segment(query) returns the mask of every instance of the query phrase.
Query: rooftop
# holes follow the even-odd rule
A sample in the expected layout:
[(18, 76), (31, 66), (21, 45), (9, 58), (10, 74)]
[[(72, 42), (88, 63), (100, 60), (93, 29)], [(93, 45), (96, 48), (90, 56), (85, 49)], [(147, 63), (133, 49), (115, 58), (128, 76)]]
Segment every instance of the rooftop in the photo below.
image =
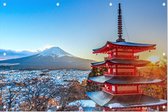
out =
[(99, 53), (111, 50), (112, 49), (119, 47), (122, 48), (122, 47), (124, 48), (128, 47), (126, 48), (134, 49), (134, 52), (139, 52), (147, 50), (151, 50), (155, 49), (156, 44), (150, 44), (140, 43), (126, 42), (115, 42), (107, 41), (107, 42), (104, 46), (100, 48), (94, 49), (93, 50), (94, 53)]
[(153, 98), (153, 97), (141, 94), (124, 95), (113, 95), (106, 93), (102, 91), (98, 91), (96, 92), (88, 92), (86, 93), (88, 96), (90, 98), (99, 105), (102, 106), (112, 108), (122, 108), (139, 107), (148, 107), (152, 106), (163, 105), (167, 103), (167, 101), (166, 100), (162, 100), (155, 98)]
[(164, 80), (158, 79), (146, 78), (142, 76), (98, 76), (96, 77), (90, 77), (89, 80), (100, 83), (104, 83), (117, 84), (148, 84), (159, 83), (163, 81)]
[(150, 63), (150, 61), (143, 60), (139, 60), (125, 59), (113, 59), (111, 60), (107, 60), (105, 61), (92, 63), (92, 66), (98, 66), (103, 65), (107, 63), (112, 64), (117, 64), (126, 65), (130, 65), (141, 66), (146, 65)]

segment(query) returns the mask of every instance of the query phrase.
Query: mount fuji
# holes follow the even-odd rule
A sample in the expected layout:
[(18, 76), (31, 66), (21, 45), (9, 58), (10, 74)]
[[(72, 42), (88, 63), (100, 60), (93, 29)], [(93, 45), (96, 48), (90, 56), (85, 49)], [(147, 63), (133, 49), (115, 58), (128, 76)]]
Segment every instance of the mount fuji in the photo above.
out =
[(50, 56), (54, 58), (55, 57), (59, 57), (68, 56), (72, 57), (74, 56), (70, 54), (61, 49), (62, 48), (57, 47), (53, 47), (49, 49), (47, 49), (45, 50), (38, 55), (39, 56)]
[(47, 49), (39, 53), (34, 55), (21, 58), (5, 60), (4, 61), (0, 61), (0, 65), (8, 63), (8, 64), (12, 64), (17, 63), (17, 65), (12, 67), (15, 69), (72, 69), (89, 70), (90, 68), (90, 63), (94, 62), (95, 61), (81, 58), (74, 56), (58, 47), (53, 47), (48, 49)]

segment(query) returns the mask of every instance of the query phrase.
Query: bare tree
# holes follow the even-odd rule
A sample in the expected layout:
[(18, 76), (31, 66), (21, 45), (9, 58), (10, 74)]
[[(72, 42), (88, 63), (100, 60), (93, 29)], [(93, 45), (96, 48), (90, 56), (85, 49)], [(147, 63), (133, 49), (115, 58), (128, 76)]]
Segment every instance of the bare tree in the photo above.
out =
[(3, 109), (7, 110), (11, 110), (15, 109), (13, 108), (15, 105), (19, 100), (18, 96), (19, 96), (21, 89), (21, 88), (16, 86), (15, 83), (12, 83), (8, 84), (5, 86), (2, 94), (4, 96), (2, 96), (4, 101), (3, 104), (5, 108)]
[[(43, 111), (47, 109), (48, 108), (48, 104), (49, 100), (55, 98), (57, 94), (60, 91), (57, 88), (56, 84), (53, 83), (55, 82), (48, 78), (47, 79), (45, 78), (41, 79), (43, 78), (37, 79), (37, 78), (35, 79), (24, 81), (23, 85), (24, 91), (22, 92), (22, 96), (24, 96), (24, 98), (22, 100), (23, 103), (20, 105), (21, 109), (21, 110), (25, 110), (29, 111), (33, 110), (38, 111)], [(25, 108), (25, 104), (27, 105)]]
[(73, 101), (86, 98), (85, 97), (85, 87), (81, 86), (81, 85), (78, 81), (74, 80), (67, 85), (68, 86), (60, 85), (56, 84), (54, 80), (54, 79), (43, 77), (40, 77), (32, 79), (27, 79), (22, 82), (16, 83), (16, 82), (11, 86), (7, 86), (6, 89), (6, 97), (3, 99), (7, 101), (6, 102), (7, 110), (12, 110), (31, 111), (45, 111), (49, 109), (51, 107), (49, 107), (51, 99), (54, 100), (59, 96), (60, 97), (59, 106), (63, 108), (58, 109), (61, 110), (68, 110), (68, 106), (67, 104)]
[(69, 103), (76, 100), (84, 99), (86, 98), (85, 93), (85, 87), (83, 87), (77, 80), (73, 80), (69, 83), (69, 87), (67, 88), (63, 88), (65, 89), (61, 92), (64, 94), (62, 99), (61, 102), (62, 100), (61, 105), (62, 105), (60, 109), (58, 110), (61, 111), (76, 111), (74, 110), (78, 111), (75, 109), (79, 109), (75, 106), (75, 107), (68, 106), (68, 102)]

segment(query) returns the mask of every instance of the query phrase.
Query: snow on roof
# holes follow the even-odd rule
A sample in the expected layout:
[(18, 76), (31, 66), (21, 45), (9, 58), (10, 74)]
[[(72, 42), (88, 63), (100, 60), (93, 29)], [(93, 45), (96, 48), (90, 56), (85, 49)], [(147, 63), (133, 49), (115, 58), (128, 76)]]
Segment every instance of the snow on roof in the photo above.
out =
[(100, 61), (102, 62), (96, 62), (90, 63), (93, 65), (98, 65), (105, 64), (105, 61)]
[(123, 95), (112, 95), (107, 93), (103, 91), (97, 91), (95, 92), (88, 92), (86, 93), (88, 96), (90, 98), (98, 104), (98, 105), (111, 108), (123, 108), (138, 107), (138, 106), (142, 107), (146, 106), (145, 107), (151, 106), (162, 105), (167, 103), (167, 101), (165, 100), (154, 98), (153, 97), (141, 94), (137, 94)]
[(109, 102), (105, 105), (105, 107), (116, 108), (123, 108), (138, 107), (147, 107), (152, 106), (163, 105), (167, 103), (167, 101), (165, 100), (154, 98), (153, 97), (141, 94), (136, 94), (138, 95), (130, 95), (116, 96)]
[(149, 79), (148, 77), (148, 79), (144, 77), (140, 76), (117, 76), (113, 77), (109, 80), (105, 81), (112, 84), (149, 84), (162, 82), (162, 80), (160, 79)]
[(91, 80), (95, 82), (101, 83), (105, 83), (106, 82), (112, 84), (146, 84), (159, 83), (163, 81), (164, 80), (158, 79), (146, 78), (142, 76), (99, 76), (95, 77), (90, 77), (89, 80)]
[(101, 106), (103, 106), (109, 102), (112, 98), (113, 96), (104, 92), (100, 91), (95, 91), (97, 92), (88, 92), (86, 93), (89, 98), (90, 98), (96, 103)]
[(112, 108), (115, 107), (124, 107), (122, 104), (118, 103), (114, 103), (112, 104), (108, 104), (108, 107)]
[[(155, 46), (155, 44), (133, 43), (133, 42), (110, 42), (111, 43), (116, 45), (121, 45), (121, 46), (133, 46), (133, 47), (149, 47), (149, 46)], [(108, 41), (109, 42), (109, 41)]]
[(89, 80), (91, 80), (95, 82), (104, 83), (106, 81), (111, 79), (113, 77), (105, 76), (99, 76), (95, 77), (89, 77)]
[[(102, 47), (95, 49), (92, 50), (95, 52), (101, 52), (98, 50), (109, 50), (109, 48), (105, 47), (109, 44), (112, 45), (115, 49), (115, 46), (120, 46), (129, 47), (133, 47), (144, 48), (148, 48), (149, 50), (149, 47), (153, 47), (152, 48), (156, 46), (156, 44), (148, 44), (140, 43), (126, 42), (113, 42), (107, 41), (107, 43)], [(140, 51), (141, 51), (141, 50), (140, 49)]]
[(150, 61), (143, 60), (139, 60), (125, 59), (114, 59), (110, 60), (111, 63), (120, 64), (131, 64), (135, 65), (148, 64), (149, 62)]
[(145, 65), (150, 63), (150, 61), (142, 60), (138, 60), (124, 59), (111, 59), (113, 60), (108, 60), (100, 62), (90, 63), (94, 66), (96, 66), (104, 64), (108, 62), (114, 64), (123, 64), (136, 65)]

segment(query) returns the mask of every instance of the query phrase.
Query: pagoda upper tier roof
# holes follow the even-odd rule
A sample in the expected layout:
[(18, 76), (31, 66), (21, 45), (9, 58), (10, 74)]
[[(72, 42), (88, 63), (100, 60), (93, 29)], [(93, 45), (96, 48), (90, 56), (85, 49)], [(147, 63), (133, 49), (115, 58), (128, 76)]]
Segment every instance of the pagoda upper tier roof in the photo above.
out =
[(104, 66), (108, 65), (108, 66), (116, 64), (119, 65), (129, 65), (142, 66), (146, 65), (150, 63), (150, 61), (142, 60), (128, 59), (112, 59), (110, 60), (103, 61), (101, 62), (96, 62), (92, 63), (91, 62), (92, 66), (96, 67), (97, 66)]
[(118, 85), (119, 83), (119, 85), (128, 84), (126, 85), (131, 84), (148, 84), (159, 83), (163, 81), (164, 80), (158, 79), (146, 78), (142, 76), (118, 76), (112, 75), (114, 76), (101, 76), (93, 77), (89, 77), (89, 81), (90, 80), (94, 82), (101, 83), (109, 83), (114, 85)]
[(107, 43), (102, 47), (97, 49), (93, 49), (93, 53), (107, 53), (107, 52), (116, 48), (124, 48), (127, 49), (125, 48), (129, 49), (128, 48), (133, 50), (135, 53), (144, 51), (148, 50), (152, 50), (155, 49), (156, 44), (148, 44), (140, 43), (126, 42), (113, 42), (107, 41)]
[(137, 94), (121, 95), (112, 95), (107, 93), (103, 91), (98, 91), (96, 92), (88, 92), (86, 93), (89, 98), (90, 98), (99, 105), (102, 106), (111, 108), (116, 109), (123, 108), (140, 107), (148, 107), (153, 106), (164, 105), (168, 102), (165, 100), (154, 98), (153, 97), (141, 94)]

